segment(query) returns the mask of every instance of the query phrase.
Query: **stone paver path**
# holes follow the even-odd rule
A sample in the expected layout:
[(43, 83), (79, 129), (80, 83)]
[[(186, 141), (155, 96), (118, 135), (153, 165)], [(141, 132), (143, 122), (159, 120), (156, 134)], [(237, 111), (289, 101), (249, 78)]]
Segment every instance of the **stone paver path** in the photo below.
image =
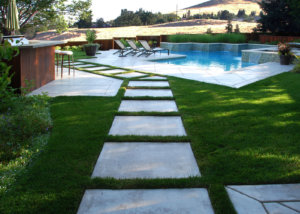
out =
[(231, 200), (238, 214), (289, 214), (300, 213), (300, 184), (276, 184), (272, 185), (251, 185), (231, 186), (227, 186), (226, 189)]
[(98, 71), (103, 69), (107, 69), (110, 67), (106, 67), (100, 66), (101, 67), (96, 67), (86, 68), (83, 70), (92, 71)]
[(119, 108), (119, 111), (130, 112), (177, 112), (178, 110), (175, 101), (171, 100), (123, 100)]
[(130, 87), (169, 87), (169, 85), (168, 81), (129, 81), (131, 82), (127, 85)]
[(116, 69), (112, 69), (114, 70), (109, 70), (101, 71), (101, 73), (108, 74), (113, 74), (127, 72), (126, 70)]
[(195, 176), (200, 176), (199, 170), (189, 143), (143, 143), (139, 142), (135, 143), (130, 142), (130, 143), (123, 142), (121, 143), (105, 143), (92, 175), (92, 177), (111, 177), (119, 179), (126, 178), (181, 178)]
[(187, 136), (182, 122), (181, 117), (177, 116), (116, 116), (114, 120), (111, 128), (109, 132), (110, 135), (116, 135), (120, 136), (125, 135), (150, 136)]
[(127, 89), (125, 93), (125, 97), (141, 97), (145, 96), (154, 97), (173, 97), (172, 91), (169, 89)]
[(132, 73), (119, 74), (115, 76), (126, 78), (130, 78), (137, 77), (145, 76), (146, 75), (141, 73), (135, 72), (130, 72)]
[[(170, 178), (186, 178), (196, 176), (201, 176), (199, 169), (191, 148), (190, 143), (184, 142), (114, 142), (106, 142), (104, 145), (93, 172), (92, 177), (99, 177), (103, 178), (110, 177), (117, 179), (133, 179), (137, 178), (141, 179)], [(214, 214), (212, 206), (206, 189), (190, 188), (192, 189), (165, 189), (145, 190), (141, 189), (125, 190), (86, 190), (79, 209), (78, 214), (120, 213), (125, 214), (180, 214), (186, 213), (191, 214)], [(187, 136), (180, 116), (166, 116), (115, 116), (109, 135), (120, 136), (129, 135), (146, 137), (151, 136)], [(174, 100), (123, 100), (118, 111), (133, 112), (165, 112), (178, 111), (176, 104)], [(131, 97), (147, 96), (152, 97), (173, 97), (171, 89), (127, 89), (124, 96)], [(144, 87), (169, 87), (168, 81), (131, 81), (127, 86)]]
[(166, 80), (167, 78), (166, 77), (156, 76), (153, 76), (149, 77), (142, 78), (140, 79), (147, 80)]
[(86, 190), (79, 209), (77, 214), (212, 214), (214, 213), (210, 202), (207, 190), (196, 188), (194, 189), (168, 189), (160, 190), (156, 189), (152, 190)]
[(82, 68), (95, 67), (95, 65), (93, 64), (86, 64), (82, 65), (76, 66), (78, 68)]

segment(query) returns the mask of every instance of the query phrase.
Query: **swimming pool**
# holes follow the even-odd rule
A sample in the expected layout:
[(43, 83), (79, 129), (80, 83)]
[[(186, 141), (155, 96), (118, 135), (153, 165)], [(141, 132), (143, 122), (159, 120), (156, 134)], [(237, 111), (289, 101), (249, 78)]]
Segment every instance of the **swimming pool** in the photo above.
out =
[(160, 62), (158, 63), (173, 64), (178, 65), (195, 66), (200, 67), (204, 69), (216, 69), (225, 71), (229, 71), (241, 68), (250, 66), (255, 65), (257, 65), (253, 63), (243, 62), (242, 61), (241, 53), (234, 52), (228, 51), (216, 51), (212, 52), (200, 51), (172, 51), (172, 54), (175, 54), (186, 55), (186, 58), (172, 59), (160, 60), (156, 62)]

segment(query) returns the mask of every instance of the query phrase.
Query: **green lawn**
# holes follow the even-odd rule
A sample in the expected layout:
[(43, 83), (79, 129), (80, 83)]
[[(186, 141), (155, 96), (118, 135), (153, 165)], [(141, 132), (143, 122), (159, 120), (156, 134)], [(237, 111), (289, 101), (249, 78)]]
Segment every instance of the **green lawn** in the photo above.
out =
[[(129, 140), (137, 141), (158, 140), (154, 138), (136, 137), (129, 136), (126, 138), (106, 137), (124, 92), (123, 87), (116, 97), (107, 98), (101, 97), (62, 97), (54, 98), (51, 103), (51, 111), (54, 125), (48, 146), (44, 152), (30, 165), (25, 173), (18, 178), (13, 189), (0, 199), (0, 213), (76, 213), (85, 189), (90, 188), (110, 188), (115, 189), (207, 187), (216, 213), (235, 213), (224, 189), (225, 184), (253, 184), (276, 183), (289, 183), (300, 182), (300, 83), (300, 75), (293, 73), (285, 73), (242, 88), (236, 89), (175, 78), (169, 78), (170, 83), (186, 129), (188, 134), (187, 138), (177, 138), (177, 141), (190, 141), (202, 175), (202, 178), (133, 180), (95, 179), (90, 178), (95, 163), (105, 140)], [(126, 80), (122, 86), (128, 85)], [(168, 137), (160, 140), (167, 141)]]

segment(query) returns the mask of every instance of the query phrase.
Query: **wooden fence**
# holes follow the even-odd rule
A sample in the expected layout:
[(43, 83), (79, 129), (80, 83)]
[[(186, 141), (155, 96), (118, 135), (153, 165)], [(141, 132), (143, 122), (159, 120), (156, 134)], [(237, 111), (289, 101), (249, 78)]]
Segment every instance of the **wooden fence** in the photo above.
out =
[(300, 39), (300, 37), (294, 36), (279, 36), (265, 35), (261, 35), (259, 36), (259, 40), (261, 43), (274, 42), (291, 42), (295, 40)]

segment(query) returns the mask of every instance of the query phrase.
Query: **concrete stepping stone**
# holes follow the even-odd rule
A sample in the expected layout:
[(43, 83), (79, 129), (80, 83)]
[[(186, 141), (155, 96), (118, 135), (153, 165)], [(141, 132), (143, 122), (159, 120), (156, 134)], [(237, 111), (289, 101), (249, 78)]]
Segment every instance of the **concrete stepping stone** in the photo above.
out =
[(181, 117), (177, 116), (116, 116), (114, 120), (111, 128), (108, 135), (117, 135), (121, 136), (125, 135), (148, 136), (186, 136), (186, 132), (182, 122)]
[(120, 179), (149, 178), (186, 178), (196, 176), (201, 176), (195, 159), (189, 143), (139, 143), (141, 142), (133, 143), (125, 143), (105, 143), (95, 167), (92, 176), (93, 178), (98, 177), (104, 178), (109, 177)]
[(173, 94), (171, 90), (169, 89), (127, 89), (124, 96), (127, 97), (141, 97), (145, 96), (154, 97), (173, 97)]
[(142, 78), (140, 79), (147, 80), (166, 80), (167, 78), (166, 77), (156, 76), (153, 76), (149, 77)]
[(113, 74), (118, 73), (126, 72), (126, 70), (116, 69), (112, 70), (109, 70), (101, 71), (101, 73), (109, 74)]
[(98, 71), (102, 69), (106, 69), (109, 67), (105, 67), (101, 66), (103, 67), (97, 67), (85, 68), (85, 70), (90, 71)]
[(169, 85), (168, 81), (130, 81), (128, 85), (130, 87), (169, 87)]
[(254, 213), (261, 214), (290, 213), (299, 213), (300, 207), (300, 184), (275, 184), (273, 185), (252, 185), (230, 186), (226, 187), (229, 196), (238, 214), (247, 214)]
[(185, 214), (213, 214), (214, 212), (206, 189), (202, 188), (196, 188), (192, 189), (163, 189), (141, 190), (86, 190), (79, 208), (77, 214), (106, 214), (110, 213), (113, 214)]
[(91, 67), (96, 65), (90, 64), (85, 64), (83, 65), (75, 66), (78, 68), (86, 68)]
[(119, 74), (115, 76), (126, 78), (131, 78), (143, 76), (147, 75), (145, 74), (144, 74), (136, 72), (130, 72), (132, 73)]
[(177, 112), (178, 110), (176, 103), (172, 100), (123, 100), (121, 103), (121, 104), (118, 111), (131, 112)]

